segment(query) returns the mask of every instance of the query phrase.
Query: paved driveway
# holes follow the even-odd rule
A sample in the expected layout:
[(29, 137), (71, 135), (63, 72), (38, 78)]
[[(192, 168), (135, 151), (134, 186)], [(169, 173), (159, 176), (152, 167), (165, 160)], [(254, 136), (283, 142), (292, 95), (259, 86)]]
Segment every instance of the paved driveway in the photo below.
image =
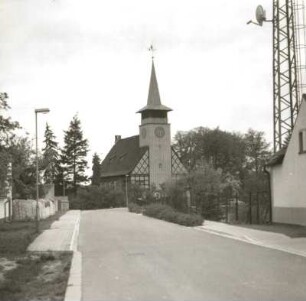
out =
[(306, 300), (306, 258), (237, 241), (196, 230), (130, 213), (123, 209), (87, 211), (82, 212), (79, 241), (79, 248), (83, 255), (82, 278), (82, 295), (84, 301), (100, 300), (137, 300), (141, 301), (152, 300), (263, 300)]

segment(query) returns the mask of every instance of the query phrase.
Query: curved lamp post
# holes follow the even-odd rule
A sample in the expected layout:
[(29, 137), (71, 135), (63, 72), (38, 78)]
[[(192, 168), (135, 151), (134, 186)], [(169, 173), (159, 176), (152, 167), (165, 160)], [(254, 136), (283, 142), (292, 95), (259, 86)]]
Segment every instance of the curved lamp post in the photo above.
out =
[(35, 109), (35, 126), (36, 132), (35, 130), (36, 136), (36, 215), (35, 219), (36, 223), (36, 231), (38, 234), (39, 230), (39, 177), (38, 158), (38, 134), (37, 119), (37, 115), (40, 113), (45, 114), (51, 111), (47, 108), (42, 108), (40, 109)]

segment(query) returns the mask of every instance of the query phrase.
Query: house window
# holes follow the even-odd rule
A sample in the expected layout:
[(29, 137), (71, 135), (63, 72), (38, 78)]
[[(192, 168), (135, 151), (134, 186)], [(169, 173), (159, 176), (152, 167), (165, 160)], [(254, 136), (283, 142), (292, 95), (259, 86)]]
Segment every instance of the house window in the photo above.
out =
[(305, 153), (306, 153), (306, 129), (304, 129), (299, 132), (299, 152), (300, 154)]
[(134, 184), (138, 185), (145, 188), (149, 188), (149, 176), (147, 175), (132, 175), (131, 178), (131, 183)]

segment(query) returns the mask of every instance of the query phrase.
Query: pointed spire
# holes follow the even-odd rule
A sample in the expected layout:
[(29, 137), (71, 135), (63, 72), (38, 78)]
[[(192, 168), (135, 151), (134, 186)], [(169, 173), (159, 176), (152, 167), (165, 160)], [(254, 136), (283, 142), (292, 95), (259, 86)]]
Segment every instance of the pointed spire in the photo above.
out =
[(169, 111), (173, 110), (161, 104), (160, 96), (158, 86), (155, 69), (153, 57), (152, 59), (152, 65), (150, 83), (149, 88), (149, 92), (147, 101), (147, 105), (137, 112), (138, 113), (149, 110)]
[(152, 66), (150, 83), (149, 90), (148, 98), (147, 103), (148, 106), (152, 106), (161, 105), (160, 97), (157, 80), (156, 77), (154, 62), (152, 59)]

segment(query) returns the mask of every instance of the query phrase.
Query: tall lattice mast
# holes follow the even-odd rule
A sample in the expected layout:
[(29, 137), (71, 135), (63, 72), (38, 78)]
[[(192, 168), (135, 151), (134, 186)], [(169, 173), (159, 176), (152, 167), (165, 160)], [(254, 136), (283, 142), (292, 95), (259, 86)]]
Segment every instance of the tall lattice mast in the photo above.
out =
[(273, 95), (274, 105), (273, 103), (274, 129), (274, 151), (281, 149), (283, 147), (286, 137), (290, 135), (294, 125), (298, 111), (300, 100), (299, 101), (298, 84), (297, 62), (296, 47), (296, 32), (294, 12), (294, 5), (293, 0), (273, 0)]
[[(304, 5), (303, 0), (273, 0), (273, 19), (268, 21), (273, 23), (273, 116), (274, 138), (274, 152), (280, 150), (284, 145), (290, 136), (294, 126), (301, 101), (302, 95), (306, 82), (306, 59), (305, 46), (306, 42), (305, 33), (305, 22)], [(256, 10), (256, 17), (257, 23), (251, 20), (247, 24), (251, 23), (262, 26), (263, 22), (267, 22), (264, 9), (259, 5)]]

